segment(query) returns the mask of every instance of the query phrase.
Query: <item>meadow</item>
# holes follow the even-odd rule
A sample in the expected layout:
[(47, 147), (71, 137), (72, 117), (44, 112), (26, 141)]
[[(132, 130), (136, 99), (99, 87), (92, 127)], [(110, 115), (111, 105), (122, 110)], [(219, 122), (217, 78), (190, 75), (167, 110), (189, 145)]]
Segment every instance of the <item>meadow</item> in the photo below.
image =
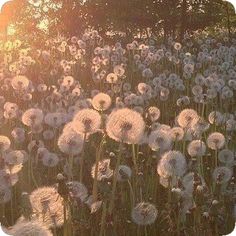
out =
[(126, 42), (119, 40), (109, 43), (95, 30), (86, 30), (82, 35), (67, 37), (60, 35), (50, 38), (37, 47), (17, 39), (0, 41), (0, 218), (6, 232), (15, 236), (142, 236), (209, 236), (226, 235), (233, 231), (235, 223), (235, 200), (236, 184), (235, 180), (236, 124), (236, 37), (229, 38), (224, 29), (216, 29), (214, 35), (205, 30), (186, 35), (181, 43), (170, 37), (165, 44), (151, 38)]

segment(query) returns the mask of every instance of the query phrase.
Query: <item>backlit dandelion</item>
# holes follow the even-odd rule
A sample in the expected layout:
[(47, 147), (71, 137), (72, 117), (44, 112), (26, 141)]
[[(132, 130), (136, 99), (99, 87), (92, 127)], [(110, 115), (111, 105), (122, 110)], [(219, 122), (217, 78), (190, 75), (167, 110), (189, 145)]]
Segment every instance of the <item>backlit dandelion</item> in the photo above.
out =
[(160, 176), (166, 178), (170, 177), (179, 176), (179, 177), (183, 176), (186, 171), (187, 164), (184, 156), (181, 152), (177, 151), (169, 151), (165, 153), (164, 153), (157, 167), (157, 171)]
[(22, 75), (21, 75), (14, 77), (11, 82), (12, 87), (16, 90), (20, 90), (27, 89), (28, 85), (29, 87), (29, 82), (28, 78)]
[(123, 108), (112, 112), (108, 117), (106, 125), (106, 130), (109, 137), (117, 141), (126, 143), (130, 144), (134, 144), (139, 142), (141, 139), (144, 132), (145, 126), (145, 125), (144, 121), (142, 117), (139, 113), (127, 108)]
[(41, 187), (33, 191), (30, 195), (30, 201), (34, 212), (36, 213), (38, 221), (49, 227), (59, 227), (64, 223), (63, 204), (63, 200), (57, 192), (55, 188), (44, 186), (46, 187)]
[(188, 152), (191, 157), (200, 157), (204, 155), (206, 151), (206, 146), (204, 142), (200, 140), (193, 140), (193, 141), (189, 143), (188, 148)]
[(148, 140), (148, 144), (153, 151), (157, 151), (158, 150), (162, 151), (166, 151), (170, 149), (172, 146), (173, 139), (172, 138), (169, 132), (165, 130), (161, 130), (160, 128), (150, 133)]
[(157, 121), (159, 119), (160, 115), (160, 110), (156, 107), (149, 107), (148, 110), (148, 116), (152, 122)]
[(104, 111), (108, 109), (111, 105), (111, 97), (107, 94), (103, 93), (99, 93), (93, 97), (92, 101), (92, 105), (94, 108), (95, 109), (99, 111)]
[[(98, 167), (97, 180), (100, 181), (104, 179), (108, 179), (112, 177), (113, 175), (113, 171), (114, 170), (110, 169), (110, 159), (105, 159), (103, 160), (98, 163)], [(92, 177), (95, 178), (95, 175), (96, 165), (93, 165), (91, 172)]]
[(183, 139), (184, 137), (184, 132), (183, 128), (179, 127), (175, 127), (171, 129), (170, 134), (173, 140), (175, 141), (179, 141)]
[(30, 126), (30, 127), (41, 124), (43, 120), (44, 116), (43, 117), (43, 113), (41, 109), (37, 109), (31, 108), (33, 109), (30, 109), (24, 112), (24, 114), (22, 116), (22, 121), (26, 126)]
[(1, 135), (0, 138), (0, 152), (2, 152), (8, 150), (10, 147), (11, 143), (10, 139), (6, 136)]
[(214, 150), (218, 150), (224, 147), (225, 143), (225, 139), (224, 135), (218, 132), (213, 132), (215, 133), (211, 133), (208, 137), (207, 140), (207, 144), (209, 148)]
[(185, 128), (190, 127), (194, 125), (198, 122), (199, 118), (199, 117), (196, 111), (192, 109), (184, 109), (184, 110), (180, 112), (179, 116), (177, 117), (177, 121), (179, 125), (183, 128)]
[(78, 154), (82, 151), (83, 145), (83, 138), (81, 134), (77, 133), (73, 133), (67, 132), (68, 133), (64, 133), (59, 137), (58, 142), (58, 146), (61, 151), (66, 154), (74, 155)]
[(92, 109), (82, 109), (82, 110), (78, 112), (75, 116), (73, 120), (73, 128), (76, 132), (85, 134), (94, 133), (98, 131), (101, 125), (101, 118), (100, 114), (96, 111)]

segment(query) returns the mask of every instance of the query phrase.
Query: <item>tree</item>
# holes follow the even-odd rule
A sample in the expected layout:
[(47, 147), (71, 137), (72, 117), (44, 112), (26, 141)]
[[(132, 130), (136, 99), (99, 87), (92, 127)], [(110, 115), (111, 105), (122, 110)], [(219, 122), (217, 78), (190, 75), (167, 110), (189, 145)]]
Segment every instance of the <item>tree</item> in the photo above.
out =
[(35, 34), (39, 37), (46, 37), (49, 35), (57, 35), (58, 33), (70, 36), (79, 34), (89, 27), (97, 29), (103, 36), (110, 32), (121, 32), (125, 33), (127, 40), (131, 37), (144, 34), (148, 37), (152, 34), (158, 36), (162, 36), (165, 40), (170, 36), (181, 40), (186, 32), (190, 32), (199, 29), (203, 29), (208, 26), (213, 26), (222, 21), (222, 19), (227, 18), (227, 23), (229, 34), (231, 33), (230, 20), (230, 16), (232, 7), (227, 4), (222, 0), (128, 0), (85, 0), (31, 0), (27, 1), (21, 0), (13, 0), (14, 4), (20, 2), (24, 5), (18, 5), (17, 12), (14, 17), (8, 17), (8, 22), (14, 23), (18, 36), (24, 37), (25, 32), (30, 40), (36, 40)]

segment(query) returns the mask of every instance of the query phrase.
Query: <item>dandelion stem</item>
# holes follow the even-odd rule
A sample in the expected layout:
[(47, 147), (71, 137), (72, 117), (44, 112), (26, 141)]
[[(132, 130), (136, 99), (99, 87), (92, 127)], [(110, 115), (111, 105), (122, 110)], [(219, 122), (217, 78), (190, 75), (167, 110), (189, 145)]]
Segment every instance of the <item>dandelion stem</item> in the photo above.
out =
[(120, 143), (119, 147), (119, 151), (118, 158), (116, 164), (115, 170), (114, 172), (113, 179), (112, 192), (110, 204), (109, 209), (109, 210), (110, 215), (112, 211), (114, 206), (115, 190), (116, 192), (117, 179), (118, 171), (121, 160), (121, 153), (122, 147), (122, 143)]
[(134, 143), (133, 145), (132, 143), (132, 156), (135, 170), (136, 174), (138, 174), (138, 170), (136, 158), (135, 147)]
[(146, 225), (144, 228), (145, 232), (145, 236), (148, 236), (147, 229)]
[[(38, 185), (36, 180), (34, 174), (33, 168), (32, 161), (30, 161), (30, 174), (34, 184), (37, 189)], [(30, 158), (31, 160), (31, 157)]]
[(101, 226), (99, 236), (103, 236), (104, 234), (105, 224), (106, 214), (107, 202), (105, 199), (105, 202), (103, 204), (102, 215), (101, 222)]
[(98, 182), (97, 178), (98, 174), (98, 167), (101, 156), (102, 149), (104, 140), (105, 138), (103, 137), (100, 143), (99, 147), (96, 152), (96, 158), (95, 169), (95, 173), (93, 187), (93, 200), (95, 203), (97, 199), (98, 189)]
[(134, 205), (135, 201), (135, 197), (133, 189), (130, 181), (128, 179), (128, 182), (130, 190), (131, 204), (132, 208)]
[(83, 145), (83, 149), (80, 161), (80, 181), (82, 184), (83, 180), (83, 170), (84, 160), (85, 150), (85, 146), (86, 136), (87, 136), (85, 132), (84, 136)]
[(72, 154), (69, 158), (69, 165), (70, 177), (69, 175), (70, 181), (73, 181), (73, 167), (74, 157)]

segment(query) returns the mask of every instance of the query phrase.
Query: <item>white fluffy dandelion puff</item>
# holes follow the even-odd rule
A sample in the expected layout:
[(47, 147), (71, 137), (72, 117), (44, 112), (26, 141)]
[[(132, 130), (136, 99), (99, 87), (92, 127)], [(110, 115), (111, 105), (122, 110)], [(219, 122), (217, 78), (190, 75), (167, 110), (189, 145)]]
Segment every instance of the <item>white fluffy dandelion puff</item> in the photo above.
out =
[(8, 150), (10, 147), (11, 143), (10, 139), (6, 136), (0, 135), (0, 152), (2, 152)]
[(34, 108), (30, 108), (32, 109), (29, 109), (23, 113), (22, 118), (22, 122), (27, 126), (32, 126), (30, 127), (41, 124), (42, 123), (44, 118), (43, 113), (41, 109)]
[(19, 76), (15, 76), (12, 80), (11, 83), (12, 87), (16, 90), (22, 90), (27, 89), (28, 85), (29, 87), (29, 82), (28, 78), (22, 75), (17, 75)]
[(44, 186), (46, 187), (41, 187), (33, 191), (30, 195), (30, 200), (33, 210), (37, 217), (38, 221), (43, 223), (49, 227), (57, 227), (61, 226), (64, 222), (64, 214), (63, 210), (64, 208), (63, 204), (63, 200), (57, 192), (55, 188), (54, 187), (50, 187)]
[(200, 157), (204, 155), (206, 151), (206, 146), (204, 142), (200, 140), (193, 140), (193, 141), (189, 143), (187, 150), (189, 155), (192, 157)]
[(225, 139), (224, 135), (218, 132), (213, 132), (215, 133), (211, 133), (208, 137), (207, 140), (207, 144), (210, 149), (217, 150), (222, 149), (225, 144)]
[(127, 108), (123, 108), (112, 112), (108, 117), (106, 125), (106, 130), (109, 137), (117, 141), (126, 143), (131, 144), (137, 144), (141, 139), (144, 133), (145, 125), (143, 118), (138, 112), (132, 110)]
[(162, 151), (166, 151), (170, 149), (172, 145), (172, 137), (168, 131), (163, 129), (164, 130), (159, 129), (158, 130), (151, 132), (151, 133), (148, 139), (148, 144), (150, 148), (154, 151), (158, 151), (158, 150)]
[(95, 109), (99, 111), (104, 111), (108, 109), (111, 105), (111, 97), (107, 94), (103, 93), (99, 93), (93, 97), (92, 101), (92, 105), (94, 108)]
[(82, 135), (81, 135), (77, 133), (70, 132), (66, 132), (61, 135), (58, 140), (58, 146), (61, 151), (66, 154), (74, 155), (78, 154), (82, 151), (83, 145), (83, 139)]
[(180, 112), (179, 116), (177, 117), (177, 121), (179, 125), (183, 128), (187, 128), (191, 127), (197, 123), (199, 119), (199, 117), (196, 111), (192, 109), (184, 109), (184, 110)]
[(73, 120), (73, 128), (76, 132), (86, 134), (84, 133), (89, 134), (94, 133), (98, 131), (101, 125), (101, 118), (100, 114), (96, 111), (92, 109), (82, 109), (82, 110), (78, 112), (75, 116)]
[[(104, 179), (108, 179), (112, 177), (113, 175), (113, 171), (114, 170), (110, 169), (110, 159), (105, 159), (100, 161), (99, 160), (98, 167), (97, 180), (100, 181)], [(91, 171), (92, 178), (95, 178), (96, 164), (94, 164)]]
[(179, 177), (183, 176), (186, 171), (186, 161), (184, 156), (181, 152), (177, 151), (169, 151), (165, 153), (164, 154), (158, 164), (157, 169), (158, 174), (162, 177), (167, 178), (174, 176), (178, 176)]

